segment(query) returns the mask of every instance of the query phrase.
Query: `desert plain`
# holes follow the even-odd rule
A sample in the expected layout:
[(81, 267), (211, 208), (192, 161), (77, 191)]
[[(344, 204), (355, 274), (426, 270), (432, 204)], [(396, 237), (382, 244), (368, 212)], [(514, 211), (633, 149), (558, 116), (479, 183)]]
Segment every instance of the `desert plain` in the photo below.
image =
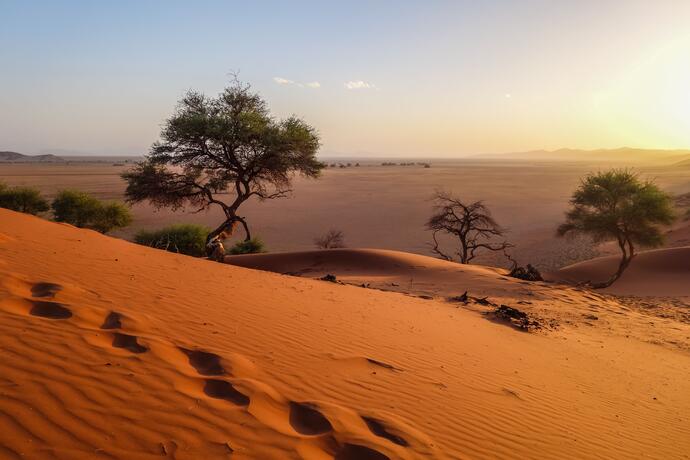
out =
[[(690, 259), (686, 220), (675, 225), (665, 248), (641, 253), (617, 284), (603, 291), (578, 286), (578, 282), (610, 271), (614, 258), (588, 259), (611, 248), (554, 238), (554, 230), (580, 177), (594, 168), (583, 164), (466, 161), (432, 163), (432, 168), (367, 166), (327, 169), (320, 180), (296, 180), (293, 198), (249, 205), (245, 214), (269, 248), (270, 253), (227, 257), (225, 265), (141, 246), (126, 241), (135, 231), (176, 222), (215, 223), (215, 213), (172, 213), (135, 205), (132, 227), (112, 236), (1, 209), (0, 215), (0, 458), (78, 458), (185, 459), (208, 458), (302, 459), (627, 458), (681, 459), (690, 457)], [(538, 264), (548, 276), (544, 283), (510, 278), (499, 260), (482, 259), (478, 265), (461, 265), (430, 257), (423, 225), (430, 208), (429, 196), (436, 188), (447, 188), (469, 199), (483, 199), (507, 228), (518, 260)], [(0, 165), (0, 178), (11, 185), (36, 185), (48, 196), (63, 188), (78, 188), (110, 200), (123, 197), (122, 165), (75, 163), (67, 165)], [(687, 172), (673, 166), (640, 166), (671, 194), (690, 192)], [(312, 239), (333, 226), (345, 231), (347, 249), (314, 250)], [(497, 312), (499, 307), (514, 308), (530, 316), (529, 331)], [(337, 282), (320, 280), (329, 273), (337, 276)]]

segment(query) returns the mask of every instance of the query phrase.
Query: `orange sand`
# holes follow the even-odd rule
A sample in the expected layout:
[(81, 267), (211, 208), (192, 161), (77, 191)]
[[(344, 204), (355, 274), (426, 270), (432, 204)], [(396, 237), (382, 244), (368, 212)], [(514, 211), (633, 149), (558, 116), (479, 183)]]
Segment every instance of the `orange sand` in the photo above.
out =
[[(328, 270), (368, 267), (372, 270), (351, 276), (401, 285), (384, 279), (386, 271), (398, 280), (430, 270), (427, 282), (442, 274), (445, 292), (467, 290), (562, 319), (560, 327), (528, 334), (489, 320), (480, 313), (446, 302), (442, 292), (429, 301), (408, 295), (246, 269), (168, 253), (0, 209), (0, 458), (255, 459), (572, 458), (687, 458), (690, 448), (690, 364), (688, 324), (631, 312), (615, 299), (568, 287), (506, 279), (498, 269), (449, 266), (433, 259), (399, 253), (354, 251), (349, 262), (337, 259)], [(570, 321), (584, 315), (598, 315), (600, 320)]]

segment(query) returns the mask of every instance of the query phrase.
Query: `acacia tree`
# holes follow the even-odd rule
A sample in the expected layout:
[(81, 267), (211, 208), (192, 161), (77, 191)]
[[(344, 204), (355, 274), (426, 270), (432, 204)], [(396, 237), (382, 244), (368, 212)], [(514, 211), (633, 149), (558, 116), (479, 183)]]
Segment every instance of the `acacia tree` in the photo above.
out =
[(493, 244), (490, 240), (495, 237), (502, 237), (505, 233), (505, 229), (500, 226), (491, 215), (490, 210), (480, 201), (466, 203), (444, 191), (437, 191), (432, 198), (435, 203), (434, 212), (426, 224), (426, 228), (432, 232), (432, 251), (445, 260), (453, 261), (453, 257), (443, 252), (440, 248), (440, 244), (437, 237), (438, 233), (450, 235), (458, 239), (459, 244), (456, 253), (459, 262), (465, 264), (474, 259), (480, 250), (503, 251), (513, 246), (505, 241)]
[(229, 229), (237, 222), (241, 223), (245, 231), (247, 241), (251, 239), (249, 227), (244, 217), (237, 214), (240, 206), (252, 197), (262, 200), (286, 197), (291, 191), (291, 181), (295, 174), (316, 178), (324, 165), (315, 159), (319, 146), (319, 138), (314, 128), (294, 116), (279, 121), (271, 117), (265, 101), (257, 94), (251, 92), (250, 86), (236, 80), (214, 99), (195, 91), (189, 91), (179, 103), (176, 111), (165, 123), (161, 133), (161, 140), (155, 143), (144, 161), (122, 175), (127, 182), (126, 196), (129, 202), (149, 201), (157, 208), (166, 207), (177, 210), (189, 205), (196, 207), (197, 213), (216, 206), (223, 210), (225, 220), (207, 236), (207, 242)]
[(628, 170), (615, 169), (610, 171), (587, 175), (573, 194), (570, 201), (572, 208), (566, 212), (566, 221), (558, 227), (557, 234), (562, 236), (580, 233), (590, 235), (595, 242), (616, 241), (621, 252), (621, 259), (617, 270), (607, 281), (593, 284), (593, 288), (602, 288), (610, 286), (621, 276), (635, 256), (635, 246), (657, 247), (663, 244), (663, 235), (659, 226), (672, 224), (675, 219), (671, 197), (659, 189), (653, 182), (640, 180), (637, 174)]

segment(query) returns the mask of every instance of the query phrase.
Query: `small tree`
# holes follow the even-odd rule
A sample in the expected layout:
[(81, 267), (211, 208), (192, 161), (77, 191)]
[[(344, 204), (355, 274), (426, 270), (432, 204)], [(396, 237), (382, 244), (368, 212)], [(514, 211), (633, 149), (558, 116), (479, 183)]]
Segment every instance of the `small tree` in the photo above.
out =
[(588, 175), (573, 194), (570, 202), (572, 207), (566, 214), (566, 221), (556, 230), (559, 236), (581, 233), (591, 235), (596, 242), (616, 240), (622, 256), (617, 270), (607, 281), (594, 284), (594, 288), (602, 288), (610, 286), (620, 277), (635, 256), (635, 246), (658, 247), (663, 243), (663, 236), (659, 225), (670, 225), (675, 219), (671, 197), (659, 189), (653, 182), (640, 180), (637, 174), (631, 171), (614, 169), (609, 171)]
[(465, 264), (474, 259), (480, 250), (501, 251), (513, 246), (506, 242), (493, 243), (489, 240), (495, 237), (502, 237), (506, 231), (492, 217), (489, 209), (480, 201), (466, 203), (444, 191), (437, 191), (433, 197), (435, 203), (434, 212), (426, 224), (426, 228), (432, 232), (432, 251), (444, 259), (452, 261), (453, 257), (443, 252), (440, 248), (440, 244), (437, 238), (438, 233), (450, 235), (458, 239), (459, 244), (456, 253), (459, 262)]
[(4, 208), (24, 213), (35, 215), (49, 210), (49, 206), (48, 201), (43, 198), (37, 189), (25, 187), (16, 187), (10, 188), (0, 182), (0, 208)]
[(145, 161), (122, 175), (127, 182), (126, 196), (129, 202), (150, 201), (156, 208), (167, 207), (176, 210), (188, 205), (195, 206), (200, 211), (216, 206), (222, 209), (226, 219), (207, 236), (207, 243), (238, 221), (243, 225), (247, 240), (251, 239), (249, 228), (244, 218), (238, 215), (239, 207), (253, 196), (261, 200), (285, 197), (291, 192), (291, 180), (295, 174), (316, 178), (324, 165), (315, 158), (319, 145), (319, 137), (314, 129), (295, 116), (279, 121), (271, 116), (265, 102), (247, 86), (236, 81), (214, 99), (193, 91), (188, 92), (179, 103), (177, 111), (166, 122), (161, 133), (161, 141), (155, 143)]
[(129, 208), (119, 202), (103, 202), (84, 192), (73, 190), (63, 190), (58, 193), (51, 206), (53, 210), (54, 219), (59, 222), (65, 222), (81, 228), (90, 228), (105, 234), (112, 230), (125, 227), (131, 223), (132, 217)]
[(327, 233), (320, 237), (314, 238), (314, 243), (318, 249), (326, 249), (343, 248), (345, 247), (344, 240), (344, 235), (342, 231), (334, 229), (330, 229)]

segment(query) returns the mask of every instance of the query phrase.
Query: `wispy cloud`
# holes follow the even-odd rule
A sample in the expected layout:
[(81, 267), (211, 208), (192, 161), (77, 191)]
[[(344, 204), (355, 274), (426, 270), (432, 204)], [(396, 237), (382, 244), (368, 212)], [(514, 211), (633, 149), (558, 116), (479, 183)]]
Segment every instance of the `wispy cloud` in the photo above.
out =
[(274, 82), (282, 86), (292, 86), (292, 85), (300, 87), (306, 87), (314, 89), (322, 87), (321, 84), (317, 81), (306, 83), (302, 83), (297, 81), (291, 80), (281, 77), (273, 77)]
[(344, 84), (345, 88), (349, 90), (369, 89), (373, 89), (377, 87), (373, 84), (360, 80), (356, 81), (349, 81), (345, 83)]
[(282, 85), (291, 85), (295, 83), (294, 81), (280, 77), (274, 77), (273, 79), (277, 84)]

